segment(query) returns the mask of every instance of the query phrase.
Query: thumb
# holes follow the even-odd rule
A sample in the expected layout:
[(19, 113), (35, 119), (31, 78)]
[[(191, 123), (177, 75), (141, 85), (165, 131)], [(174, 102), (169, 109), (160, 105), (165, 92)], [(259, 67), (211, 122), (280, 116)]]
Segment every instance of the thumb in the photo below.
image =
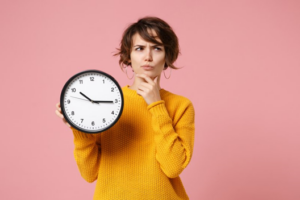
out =
[(155, 83), (157, 83), (158, 75), (154, 80)]

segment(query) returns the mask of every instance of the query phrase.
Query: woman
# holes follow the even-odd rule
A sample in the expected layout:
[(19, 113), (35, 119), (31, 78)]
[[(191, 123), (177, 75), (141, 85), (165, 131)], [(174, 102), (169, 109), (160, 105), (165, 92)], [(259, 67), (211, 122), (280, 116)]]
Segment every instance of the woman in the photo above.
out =
[[(122, 199), (138, 200), (143, 199), (166, 200), (189, 199), (179, 176), (189, 163), (192, 156), (194, 141), (194, 108), (192, 103), (188, 98), (174, 94), (160, 87), (160, 78), (167, 68), (178, 69), (173, 64), (177, 59), (179, 50), (177, 37), (170, 26), (164, 21), (155, 17), (145, 17), (130, 25), (125, 31), (118, 52), (115, 56), (120, 55), (119, 63), (122, 69), (125, 65), (126, 76), (130, 67), (134, 74), (134, 84), (122, 87), (124, 98), (124, 106), (122, 115), (116, 124), (104, 132), (97, 134), (88, 134), (78, 131), (65, 122), (72, 129), (74, 136), (74, 155), (80, 172), (83, 178), (89, 182), (97, 181), (94, 195), (94, 199)], [(62, 118), (60, 106), (58, 102), (56, 113)]]

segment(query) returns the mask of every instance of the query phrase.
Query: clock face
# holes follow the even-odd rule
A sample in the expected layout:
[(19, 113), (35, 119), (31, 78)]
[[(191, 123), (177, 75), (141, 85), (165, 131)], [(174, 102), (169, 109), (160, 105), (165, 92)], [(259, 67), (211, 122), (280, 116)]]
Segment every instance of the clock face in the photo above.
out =
[(61, 105), (62, 111), (68, 123), (75, 128), (80, 131), (88, 133), (99, 133), (113, 126), (118, 120), (122, 114), (124, 101), (122, 91), (119, 85), (115, 79), (106, 73), (96, 70), (88, 70), (79, 73), (70, 78), (63, 88), (61, 95)]

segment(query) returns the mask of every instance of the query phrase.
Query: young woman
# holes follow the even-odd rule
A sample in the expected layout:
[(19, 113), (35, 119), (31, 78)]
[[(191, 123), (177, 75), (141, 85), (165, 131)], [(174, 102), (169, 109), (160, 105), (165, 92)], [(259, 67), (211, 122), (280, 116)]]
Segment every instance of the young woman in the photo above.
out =
[(120, 46), (115, 56), (120, 55), (119, 64), (123, 71), (124, 65), (127, 77), (129, 69), (134, 73), (134, 81), (132, 85), (127, 85), (122, 87), (124, 98), (124, 106), (122, 115), (116, 124), (106, 131), (98, 134), (87, 134), (76, 130), (68, 124), (61, 113), (60, 105), (58, 102), (56, 113), (73, 131), (75, 148), (74, 155), (81, 175), (88, 182), (97, 181), (94, 195), (94, 199), (133, 200), (149, 199), (154, 200), (175, 200), (189, 199), (179, 176), (189, 163), (191, 159), (193, 150), (195, 128), (194, 124), (195, 112), (192, 102), (187, 98), (170, 92), (161, 88), (160, 83), (161, 74), (168, 68), (177, 69), (173, 64), (177, 59), (179, 52), (178, 39), (170, 26), (164, 20), (154, 17), (145, 17), (130, 25), (124, 32)]

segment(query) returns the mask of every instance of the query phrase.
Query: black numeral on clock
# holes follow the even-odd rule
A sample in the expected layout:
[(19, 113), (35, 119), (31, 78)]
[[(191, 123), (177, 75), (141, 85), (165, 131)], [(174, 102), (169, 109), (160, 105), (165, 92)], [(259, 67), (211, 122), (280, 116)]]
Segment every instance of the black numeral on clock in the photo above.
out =
[(104, 117), (103, 119), (103, 123), (107, 122), (106, 121)]
[(103, 78), (103, 83), (105, 83), (105, 80)]
[(68, 99), (67, 102), (69, 105), (71, 101)]
[(118, 99), (115, 99), (115, 103), (119, 102), (118, 101)]
[(83, 80), (79, 80), (80, 84), (83, 84)]
[(76, 88), (72, 88), (72, 90), (71, 88), (72, 92), (76, 92)]
[(75, 115), (75, 112), (73, 111), (72, 110), (71, 115)]
[(114, 114), (114, 112), (113, 110), (111, 114)]
[(111, 88), (111, 92), (114, 92), (114, 88)]
[(91, 123), (93, 127), (95, 124), (95, 122), (93, 120), (92, 123)]
[(82, 123), (84, 119), (81, 119), (81, 123)]
[(94, 77), (90, 77), (90, 81), (94, 81)]

